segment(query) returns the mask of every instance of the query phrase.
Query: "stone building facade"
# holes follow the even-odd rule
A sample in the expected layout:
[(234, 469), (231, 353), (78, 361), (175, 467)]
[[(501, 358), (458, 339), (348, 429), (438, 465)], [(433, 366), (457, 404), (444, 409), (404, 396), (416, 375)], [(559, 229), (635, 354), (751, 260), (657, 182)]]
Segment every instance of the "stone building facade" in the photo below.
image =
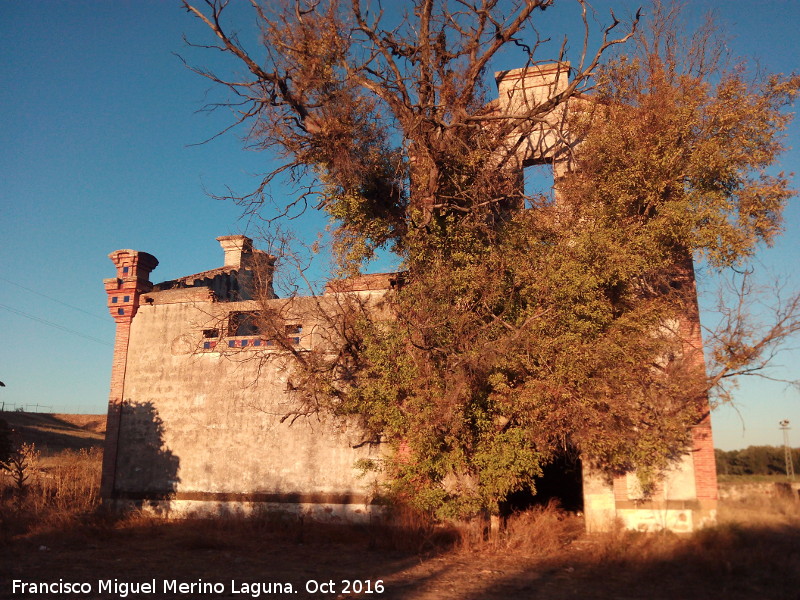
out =
[[(322, 518), (365, 519), (375, 512), (376, 481), (356, 468), (360, 459), (381, 460), (380, 446), (363, 439), (357, 428), (319, 414), (290, 416), (293, 397), (290, 354), (336, 342), (319, 315), (334, 309), (346, 298), (370, 303), (376, 311), (397, 280), (394, 274), (375, 274), (328, 287), (322, 296), (287, 299), (276, 298), (272, 288), (273, 257), (253, 248), (251, 240), (243, 236), (218, 237), (224, 253), (224, 266), (154, 285), (149, 276), (159, 263), (153, 255), (133, 250), (119, 250), (110, 254), (117, 276), (104, 280), (110, 313), (117, 323), (101, 493), (106, 502), (117, 505), (145, 504), (161, 511), (219, 513), (246, 511), (259, 506), (309, 514)], [(584, 512), (589, 531), (606, 530), (620, 522), (633, 529), (690, 531), (715, 520), (717, 485), (710, 420), (707, 413), (692, 431), (693, 450), (673, 466), (654, 494), (644, 499), (634, 473), (608, 480), (585, 465), (582, 479)], [(498, 110), (513, 112), (551, 96), (565, 87), (567, 70), (562, 64), (498, 73)], [(556, 177), (568, 167), (568, 158), (559, 156), (561, 114), (557, 109), (535, 134), (514, 142), (518, 148), (516, 169), (540, 162), (551, 164)], [(252, 323), (255, 312), (273, 309), (281, 318), (280, 330), (267, 335)], [(695, 309), (683, 325), (698, 360), (703, 360), (698, 318)]]
[[(272, 258), (252, 248), (252, 241), (242, 235), (218, 238), (225, 253), (225, 266), (154, 286), (148, 277), (158, 260), (143, 252), (122, 249), (109, 255), (117, 268), (117, 277), (105, 280), (109, 308), (117, 323), (102, 484), (103, 499), (119, 505), (147, 505), (162, 511), (228, 513), (263, 506), (314, 514), (321, 517), (361, 518), (371, 513), (374, 482), (355, 467), (358, 460), (378, 458), (378, 449), (360, 438), (357, 430), (319, 415), (291, 417), (292, 406), (291, 359), (286, 349), (300, 353), (326, 342), (325, 325), (315, 318), (323, 304), (336, 305), (338, 291), (315, 298), (275, 299), (270, 278), (259, 283), (253, 263), (260, 258), (270, 264)], [(273, 333), (262, 332), (253, 317), (259, 311), (273, 309), (281, 314), (283, 321), (280, 344)], [(386, 292), (367, 289), (347, 292), (368, 299)], [(389, 288), (390, 275), (383, 282), (371, 281), (371, 286)]]

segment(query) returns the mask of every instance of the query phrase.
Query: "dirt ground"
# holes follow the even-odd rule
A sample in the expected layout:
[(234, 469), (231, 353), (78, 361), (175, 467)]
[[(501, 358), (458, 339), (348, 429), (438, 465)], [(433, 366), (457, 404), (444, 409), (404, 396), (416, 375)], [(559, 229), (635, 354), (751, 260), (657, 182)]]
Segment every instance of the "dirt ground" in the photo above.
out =
[[(398, 548), (390, 533), (363, 528), (331, 529), (274, 523), (145, 522), (123, 525), (88, 525), (57, 533), (43, 533), (9, 541), (0, 549), (0, 598), (121, 598), (126, 590), (99, 591), (99, 580), (146, 583), (155, 580), (155, 592), (131, 594), (127, 598), (189, 599), (244, 598), (291, 595), (295, 598), (370, 598), (430, 600), (571, 599), (800, 599), (800, 527), (720, 527), (692, 537), (623, 534), (595, 537), (580, 535), (544, 555), (536, 553), (534, 539), (530, 551), (485, 544), (479, 548)], [(77, 582), (90, 584), (88, 593), (59, 594), (13, 593), (13, 580), (29, 583)], [(218, 583), (217, 591), (186, 593), (164, 591), (164, 581)], [(253, 581), (274, 587), (253, 590)], [(362, 594), (353, 593), (360, 584)]]

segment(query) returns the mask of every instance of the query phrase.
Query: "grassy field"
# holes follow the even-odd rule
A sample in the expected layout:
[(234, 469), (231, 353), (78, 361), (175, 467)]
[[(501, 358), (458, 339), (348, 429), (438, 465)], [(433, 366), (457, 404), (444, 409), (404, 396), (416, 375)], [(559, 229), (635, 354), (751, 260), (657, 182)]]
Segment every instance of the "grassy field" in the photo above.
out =
[(0, 412), (0, 418), (6, 421), (22, 440), (35, 445), (43, 457), (57, 454), (68, 449), (75, 450), (97, 448), (102, 448), (105, 434), (106, 415), (100, 415), (28, 413), (22, 412)]
[[(397, 515), (394, 525), (331, 526), (266, 515), (257, 518), (165, 521), (135, 513), (119, 519), (98, 510), (99, 451), (90, 447), (54, 452), (51, 445), (50, 465), (40, 470), (22, 498), (5, 489), (0, 506), (0, 598), (165, 598), (198, 599), (255, 597), (253, 589), (243, 592), (250, 583), (273, 584), (271, 596), (291, 585), (295, 598), (485, 599), (490, 600), (525, 598), (556, 600), (577, 599), (800, 599), (800, 501), (787, 497), (759, 495), (721, 503), (718, 526), (685, 536), (623, 532), (591, 536), (584, 534), (582, 518), (553, 506), (516, 515), (495, 539), (484, 539), (480, 526), (440, 527), (407, 513)], [(91, 592), (73, 594), (12, 593), (12, 582), (77, 582), (90, 584)], [(162, 592), (163, 581), (218, 583), (220, 592), (179, 594)], [(123, 594), (121, 584), (150, 582), (156, 579), (156, 593)], [(118, 593), (98, 591), (98, 580), (116, 580)]]

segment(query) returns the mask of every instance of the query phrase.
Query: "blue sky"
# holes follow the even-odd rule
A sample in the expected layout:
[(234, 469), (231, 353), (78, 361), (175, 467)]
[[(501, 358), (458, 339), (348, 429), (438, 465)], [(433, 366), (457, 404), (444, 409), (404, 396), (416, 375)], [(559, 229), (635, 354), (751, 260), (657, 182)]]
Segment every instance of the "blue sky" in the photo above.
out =
[[(233, 204), (212, 199), (207, 192), (223, 193), (226, 185), (242, 193), (255, 186), (254, 174), (270, 169), (270, 156), (242, 149), (241, 131), (196, 146), (229, 124), (230, 115), (198, 112), (208, 100), (220, 99), (208, 82), (187, 70), (173, 53), (181, 53), (194, 64), (226, 69), (222, 56), (186, 48), (181, 36), (207, 43), (207, 31), (175, 2), (29, 2), (0, 3), (0, 35), (4, 41), (0, 71), (0, 222), (3, 245), (0, 254), (0, 381), (0, 403), (55, 412), (105, 412), (115, 324), (106, 310), (102, 279), (114, 275), (108, 253), (124, 247), (151, 252), (161, 261), (151, 278), (157, 282), (221, 265), (222, 255), (215, 236), (256, 232)], [(787, 73), (799, 69), (796, 27), (800, 20), (800, 3), (753, 1), (742, 11), (739, 3), (691, 2), (689, 17), (694, 19), (711, 7), (731, 35), (730, 48), (734, 54), (755, 58), (764, 70)], [(800, 429), (800, 392), (779, 384), (756, 380), (745, 383), (737, 394), (736, 410), (725, 406), (713, 414), (716, 446), (728, 449), (755, 444), (780, 444), (779, 420), (788, 418)], [(786, 233), (776, 246), (763, 254), (763, 262), (795, 288), (800, 288), (797, 266), (800, 211), (796, 200), (787, 209)], [(548, 10), (541, 29), (557, 39), (575, 28), (570, 14)], [(244, 40), (255, 40), (256, 28), (245, 3), (234, 0), (231, 15)], [(311, 214), (295, 224), (301, 238), (312, 241), (325, 224), (324, 217)], [(783, 355), (776, 377), (799, 378), (800, 351)], [(627, 14), (637, 6), (636, 2), (596, 2), (599, 18), (607, 21), (607, 7), (612, 5), (619, 16)], [(800, 171), (800, 153), (793, 149), (783, 157), (782, 169)], [(800, 124), (793, 124), (788, 144), (800, 148)], [(800, 445), (800, 430), (791, 433), (794, 445)], [(513, 62), (496, 68), (514, 68)]]

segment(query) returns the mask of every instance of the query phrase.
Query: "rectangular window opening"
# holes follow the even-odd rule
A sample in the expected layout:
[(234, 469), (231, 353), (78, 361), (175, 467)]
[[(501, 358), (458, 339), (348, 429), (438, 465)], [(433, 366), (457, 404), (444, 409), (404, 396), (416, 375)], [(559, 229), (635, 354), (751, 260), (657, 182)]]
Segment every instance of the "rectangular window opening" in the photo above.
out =
[(555, 191), (553, 167), (551, 163), (538, 163), (527, 165), (523, 168), (523, 176), (526, 207), (531, 208), (537, 206), (543, 201), (548, 204), (555, 202)]
[(287, 336), (297, 335), (302, 333), (302, 324), (290, 324), (285, 326), (285, 331)]
[(228, 335), (235, 336), (254, 336), (261, 333), (260, 316), (257, 312), (235, 312), (230, 314), (228, 328)]
[(219, 336), (219, 329), (204, 329), (202, 332), (203, 338), (218, 338)]

